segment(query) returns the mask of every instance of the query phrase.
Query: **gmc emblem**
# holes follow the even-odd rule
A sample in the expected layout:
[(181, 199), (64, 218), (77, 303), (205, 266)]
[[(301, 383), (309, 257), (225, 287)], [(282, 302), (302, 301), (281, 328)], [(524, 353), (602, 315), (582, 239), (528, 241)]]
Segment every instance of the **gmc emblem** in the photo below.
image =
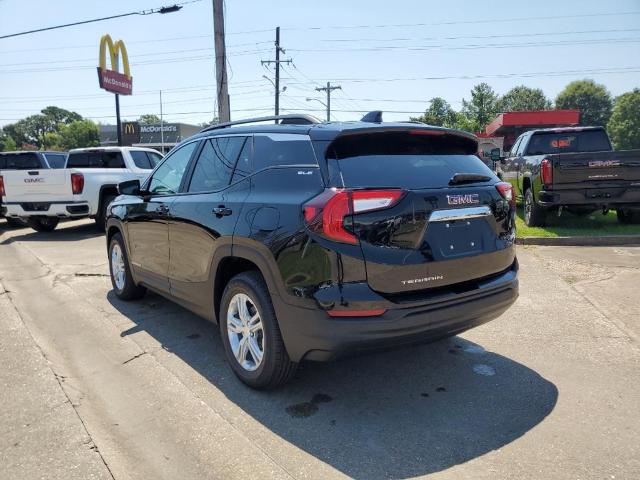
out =
[(467, 194), (463, 195), (447, 195), (447, 201), (449, 205), (457, 205), (476, 204), (480, 203), (479, 194)]
[(39, 183), (44, 182), (44, 178), (25, 178), (24, 181), (26, 183)]

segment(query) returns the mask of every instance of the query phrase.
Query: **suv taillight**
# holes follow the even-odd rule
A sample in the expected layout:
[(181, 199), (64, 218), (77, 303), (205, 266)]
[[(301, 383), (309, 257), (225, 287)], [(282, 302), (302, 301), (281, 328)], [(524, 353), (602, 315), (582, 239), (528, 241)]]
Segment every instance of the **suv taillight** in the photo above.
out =
[(496, 184), (496, 188), (503, 198), (508, 201), (511, 206), (515, 207), (515, 199), (514, 190), (512, 184), (505, 182), (501, 182)]
[(354, 234), (344, 228), (345, 217), (355, 214), (388, 208), (396, 204), (405, 193), (401, 190), (357, 190), (353, 191), (333, 188), (325, 191), (305, 204), (302, 208), (306, 224), (311, 230), (332, 240), (344, 243), (356, 244), (357, 240)]
[(548, 185), (552, 184), (553, 178), (553, 169), (552, 162), (548, 159), (544, 158), (540, 165), (540, 171), (541, 179), (543, 184)]
[(80, 194), (83, 192), (84, 184), (84, 179), (83, 174), (79, 173), (72, 173), (71, 175), (71, 179), (72, 193), (75, 194)]
[(4, 181), (2, 176), (0, 176), (0, 197), (5, 196), (5, 194)]

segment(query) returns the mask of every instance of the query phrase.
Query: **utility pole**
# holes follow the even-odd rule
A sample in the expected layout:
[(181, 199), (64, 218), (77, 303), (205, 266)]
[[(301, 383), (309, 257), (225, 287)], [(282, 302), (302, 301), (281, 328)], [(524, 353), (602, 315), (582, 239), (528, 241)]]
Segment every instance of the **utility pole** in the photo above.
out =
[(275, 80), (274, 84), (275, 90), (275, 116), (279, 115), (279, 100), (280, 90), (279, 86), (280, 80), (280, 64), (285, 63), (289, 64), (293, 61), (290, 59), (284, 60), (280, 60), (280, 53), (285, 53), (284, 49), (280, 47), (280, 27), (276, 27), (275, 54), (275, 60), (265, 60), (261, 61), (261, 65), (270, 64), (275, 64)]
[(213, 0), (214, 33), (216, 64), (216, 76), (217, 94), (218, 114), (219, 122), (226, 122), (230, 121), (230, 110), (228, 90), (228, 80), (226, 66), (226, 56), (225, 33), (223, 6), (223, 0)]
[(161, 151), (164, 156), (165, 151), (164, 150), (164, 133), (163, 135), (164, 130), (163, 113), (162, 94), (162, 90), (159, 91), (160, 103), (160, 122), (161, 144)]
[(326, 115), (326, 119), (328, 123), (330, 120), (330, 114), (331, 110), (330, 105), (331, 91), (340, 89), (341, 91), (341, 86), (337, 85), (338, 86), (331, 86), (331, 82), (327, 82), (327, 83), (326, 87), (318, 87), (314, 90), (319, 91), (326, 91), (327, 96), (326, 107), (327, 112)]
[(116, 116), (116, 120), (117, 138), (118, 146), (122, 146), (122, 129), (120, 113), (119, 94), (115, 92), (115, 98)]

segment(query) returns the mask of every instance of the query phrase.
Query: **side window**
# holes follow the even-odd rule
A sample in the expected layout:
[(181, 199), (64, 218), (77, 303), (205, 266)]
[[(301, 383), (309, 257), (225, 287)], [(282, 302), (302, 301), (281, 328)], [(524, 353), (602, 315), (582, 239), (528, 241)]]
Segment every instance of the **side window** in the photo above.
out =
[(225, 188), (229, 183), (239, 154), (247, 137), (219, 137), (206, 140), (194, 169), (188, 191), (193, 192), (216, 191)]
[(124, 158), (120, 152), (104, 152), (102, 155), (102, 168), (125, 168)]
[(510, 156), (512, 157), (516, 157), (518, 154), (518, 152), (519, 146), (522, 141), (522, 136), (519, 136), (516, 141), (512, 147), (510, 152)]
[(129, 152), (137, 168), (144, 169), (151, 169), (152, 167), (146, 152), (144, 151), (138, 151), (132, 150)]
[(233, 174), (232, 183), (240, 180), (248, 176), (251, 172), (251, 164), (253, 148), (253, 137), (249, 137), (246, 141), (236, 163), (236, 167)]
[(150, 168), (153, 168), (152, 169), (162, 161), (163, 156), (158, 153), (152, 152), (147, 152), (147, 155), (149, 159), (150, 163)]
[(148, 189), (150, 193), (157, 194), (172, 194), (178, 192), (187, 166), (196, 147), (199, 142), (192, 142), (173, 151), (155, 172), (149, 183)]
[(54, 154), (48, 153), (44, 154), (50, 167), (53, 169), (59, 169), (64, 168), (66, 161), (66, 154)]
[(254, 141), (255, 150), (254, 159), (254, 171), (273, 166), (310, 164), (317, 165), (317, 161), (315, 157), (309, 137), (305, 135), (289, 134), (274, 134), (270, 135), (256, 135)]

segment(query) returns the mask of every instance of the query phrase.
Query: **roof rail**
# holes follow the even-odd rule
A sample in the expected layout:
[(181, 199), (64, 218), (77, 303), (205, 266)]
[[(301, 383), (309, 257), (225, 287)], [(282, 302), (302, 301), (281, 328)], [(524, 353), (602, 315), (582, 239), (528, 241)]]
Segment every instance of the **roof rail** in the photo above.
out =
[(267, 121), (276, 121), (280, 120), (280, 124), (315, 124), (322, 123), (320, 120), (313, 116), (304, 114), (288, 114), (286, 115), (278, 115), (252, 118), (216, 124), (204, 128), (201, 132), (224, 128), (231, 126), (238, 125), (255, 123)]

